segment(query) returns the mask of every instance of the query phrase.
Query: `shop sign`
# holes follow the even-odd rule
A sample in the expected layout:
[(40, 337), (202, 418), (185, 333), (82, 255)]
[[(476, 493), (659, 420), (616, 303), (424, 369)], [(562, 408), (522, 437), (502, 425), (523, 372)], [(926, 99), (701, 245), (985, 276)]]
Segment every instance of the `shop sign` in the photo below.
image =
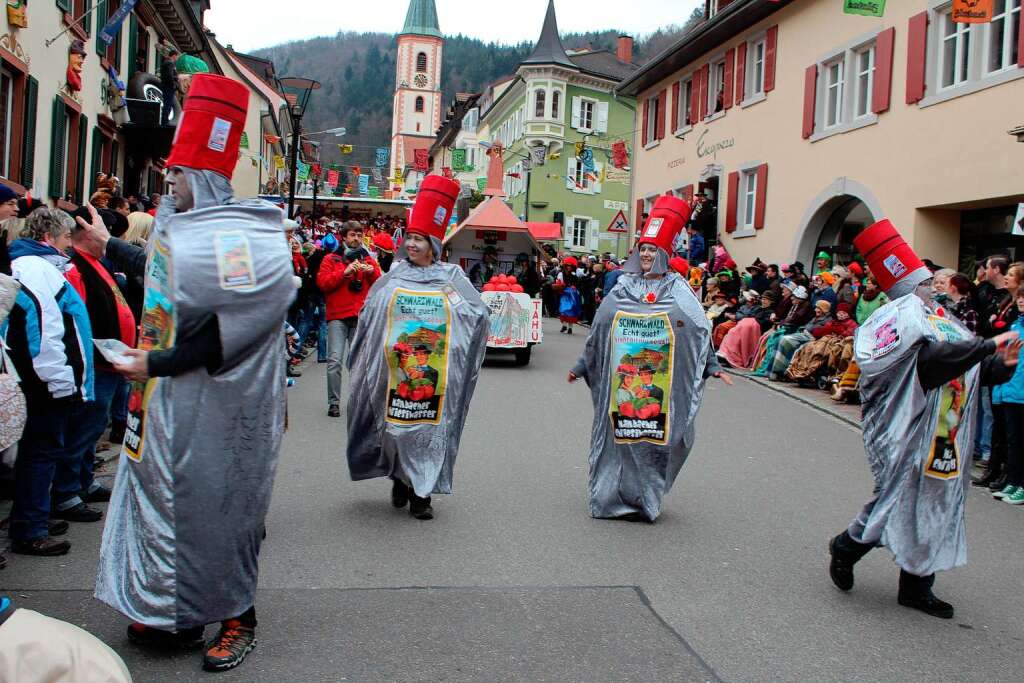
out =
[(629, 207), (627, 202), (616, 201), (610, 200), (604, 200), (603, 205), (604, 209), (613, 210), (619, 210), (623, 211), (628, 210)]
[(724, 150), (735, 146), (735, 138), (728, 138), (712, 143), (706, 143), (706, 139), (709, 131), (705, 130), (701, 135), (697, 143), (697, 152), (699, 159), (708, 156), (712, 156), (717, 159), (717, 153)]
[(885, 4), (885, 0), (844, 0), (844, 6), (843, 11), (847, 14), (880, 17), (884, 16)]

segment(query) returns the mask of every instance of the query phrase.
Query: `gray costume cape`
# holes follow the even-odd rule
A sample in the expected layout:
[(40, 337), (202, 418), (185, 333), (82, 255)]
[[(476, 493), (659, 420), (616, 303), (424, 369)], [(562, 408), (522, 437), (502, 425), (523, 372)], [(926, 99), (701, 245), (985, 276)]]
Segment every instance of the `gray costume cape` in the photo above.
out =
[(964, 500), (971, 464), (982, 370), (976, 363), (961, 378), (927, 391), (919, 380), (919, 355), (923, 346), (933, 342), (981, 343), (957, 319), (938, 315), (912, 293), (887, 304), (870, 316), (855, 334), (854, 354), (861, 371), (860, 391), (863, 405), (863, 441), (875, 483), (875, 494), (847, 530), (857, 543), (886, 545), (894, 553), (896, 564), (913, 575), (925, 576), (966, 563)]
[[(695, 436), (694, 424), (700, 406), (706, 378), (720, 370), (711, 343), (711, 325), (687, 281), (672, 273), (658, 279), (648, 279), (632, 271), (639, 268), (636, 262), (621, 278), (602, 303), (594, 319), (583, 355), (572, 372), (588, 382), (595, 410), (591, 441), (589, 486), (591, 515), (596, 518), (613, 518), (641, 512), (651, 522), (660, 514), (663, 496), (668, 492), (691, 450)], [(652, 369), (653, 384), (643, 386), (643, 374), (625, 373), (634, 378), (628, 387), (621, 369)], [(666, 258), (661, 251), (654, 272), (664, 271)], [(659, 406), (658, 414), (644, 416), (651, 403)]]
[(148, 247), (145, 278), (146, 292), (139, 348), (167, 348), (213, 313), (219, 325), (223, 365), (212, 375), (203, 367), (178, 376), (149, 379), (143, 399), (137, 384), (129, 408), (129, 426), (105, 523), (95, 597), (136, 621), (164, 630), (181, 630), (238, 616), (252, 606), (257, 583), (257, 557), (274, 478), (285, 418), (283, 321), (295, 292), (280, 208), (258, 200), (232, 203), (229, 181), (214, 173), (185, 169), (197, 203), (192, 211), (175, 215), (172, 196), (164, 197)]
[[(348, 362), (351, 389), (347, 420), (348, 431), (347, 460), (353, 481), (388, 476), (404, 481), (419, 497), (451, 492), (454, 465), (465, 420), (486, 350), (489, 323), (488, 308), (461, 269), (453, 264), (436, 262), (428, 267), (418, 267), (403, 259), (374, 284), (361, 311)], [(409, 350), (425, 348), (428, 362), (423, 364), (409, 356)], [(429, 386), (430, 396), (408, 393)]]

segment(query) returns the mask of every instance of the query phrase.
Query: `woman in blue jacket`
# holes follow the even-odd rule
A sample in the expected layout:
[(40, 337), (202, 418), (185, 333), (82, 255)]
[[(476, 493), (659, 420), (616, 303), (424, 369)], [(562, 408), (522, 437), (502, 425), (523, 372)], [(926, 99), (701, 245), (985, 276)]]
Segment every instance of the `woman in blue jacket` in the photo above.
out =
[[(1001, 413), (1005, 427), (1006, 441), (1005, 445), (1006, 451), (1007, 483), (1003, 489), (994, 493), (994, 497), (1012, 505), (1024, 505), (1024, 370), (1019, 365), (1010, 381), (993, 388), (992, 402), (994, 411)], [(1024, 337), (1024, 317), (1018, 317), (1010, 328)], [(1015, 304), (1019, 312), (1024, 313), (1024, 289), (1020, 289), (1016, 296)]]

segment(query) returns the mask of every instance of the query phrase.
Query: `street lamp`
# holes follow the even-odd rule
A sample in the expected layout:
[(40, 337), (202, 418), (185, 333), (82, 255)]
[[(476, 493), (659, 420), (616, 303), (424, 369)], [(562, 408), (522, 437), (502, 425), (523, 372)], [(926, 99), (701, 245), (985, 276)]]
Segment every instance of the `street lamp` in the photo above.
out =
[(297, 166), (298, 154), (301, 136), (301, 120), (305, 113), (312, 91), (320, 88), (321, 84), (316, 80), (299, 77), (285, 77), (278, 80), (279, 87), (283, 93), (288, 104), (288, 109), (292, 125), (292, 144), (290, 164), (290, 184), (288, 218), (294, 218), (294, 207), (297, 173)]

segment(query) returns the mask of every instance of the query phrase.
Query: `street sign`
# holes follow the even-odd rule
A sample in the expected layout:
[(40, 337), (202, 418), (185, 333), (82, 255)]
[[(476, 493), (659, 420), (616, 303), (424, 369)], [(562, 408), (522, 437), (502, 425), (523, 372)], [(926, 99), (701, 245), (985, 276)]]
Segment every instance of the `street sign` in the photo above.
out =
[(627, 233), (629, 230), (629, 223), (623, 211), (619, 210), (609, 225), (607, 229), (608, 232), (621, 233)]

